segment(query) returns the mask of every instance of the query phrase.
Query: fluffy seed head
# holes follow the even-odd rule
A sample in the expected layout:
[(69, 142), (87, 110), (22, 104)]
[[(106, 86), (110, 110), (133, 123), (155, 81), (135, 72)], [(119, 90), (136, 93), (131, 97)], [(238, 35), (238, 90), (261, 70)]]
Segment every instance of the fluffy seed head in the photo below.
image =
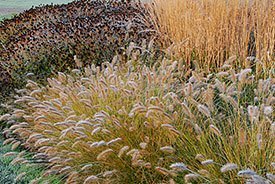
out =
[(206, 160), (205, 160), (200, 163), (203, 165), (209, 165), (214, 163), (214, 161), (210, 159)]
[(249, 169), (245, 169), (247, 170), (242, 170), (238, 172), (238, 176), (241, 177), (250, 177), (254, 175), (256, 175), (256, 174), (253, 170)]
[(183, 163), (181, 162), (179, 163), (175, 163), (171, 165), (170, 164), (170, 168), (178, 171), (183, 171), (188, 170), (187, 166)]
[(206, 116), (209, 117), (211, 116), (211, 113), (209, 109), (207, 109), (209, 108), (204, 105), (200, 104), (196, 107), (198, 107), (198, 110)]
[(189, 173), (191, 174), (186, 174), (184, 178), (186, 183), (188, 183), (197, 179), (198, 179), (199, 175), (197, 174)]
[(98, 180), (100, 179), (96, 176), (93, 175), (88, 177), (84, 180), (84, 184), (88, 184), (96, 182), (100, 181)]
[(169, 146), (164, 146), (166, 147), (161, 147), (160, 150), (166, 153), (171, 153), (175, 152), (175, 149), (173, 147)]
[(228, 163), (224, 165), (223, 165), (220, 170), (221, 170), (222, 173), (234, 170), (238, 169), (238, 165), (233, 163)]

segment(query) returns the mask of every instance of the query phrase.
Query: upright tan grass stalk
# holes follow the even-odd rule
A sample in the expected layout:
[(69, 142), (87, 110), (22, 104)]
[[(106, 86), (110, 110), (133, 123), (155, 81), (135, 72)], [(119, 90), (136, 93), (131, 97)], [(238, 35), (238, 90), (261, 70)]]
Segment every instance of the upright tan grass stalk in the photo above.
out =
[(236, 55), (242, 63), (238, 64), (243, 66), (247, 65), (245, 61), (246, 57), (251, 56), (256, 57), (263, 61), (264, 65), (270, 67), (274, 61), (275, 30), (274, 11), (274, 1), (270, 0), (153, 0), (152, 13), (155, 17), (155, 24), (159, 32), (164, 38), (164, 44), (168, 47), (171, 54), (184, 59), (185, 62), (189, 67), (192, 61), (197, 60), (200, 66), (208, 70), (212, 69), (216, 69), (216, 66), (221, 66), (231, 55)]

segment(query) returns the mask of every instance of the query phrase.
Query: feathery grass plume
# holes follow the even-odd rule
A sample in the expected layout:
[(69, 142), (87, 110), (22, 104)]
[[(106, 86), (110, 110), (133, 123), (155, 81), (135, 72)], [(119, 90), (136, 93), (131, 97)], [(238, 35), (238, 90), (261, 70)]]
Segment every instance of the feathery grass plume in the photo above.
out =
[(13, 138), (9, 138), (7, 139), (1, 144), (5, 145), (9, 144), (16, 139)]
[(258, 149), (262, 149), (263, 142), (262, 138), (262, 134), (258, 133), (256, 137), (258, 145)]
[(245, 169), (247, 170), (242, 170), (238, 172), (238, 176), (241, 177), (251, 177), (255, 175), (257, 175), (255, 171), (254, 173), (254, 171), (250, 169)]
[(116, 172), (117, 174), (117, 170), (112, 170), (110, 171), (105, 171), (102, 176), (106, 178), (109, 178), (112, 177)]
[(247, 78), (247, 75), (253, 71), (249, 68), (246, 69), (242, 70), (239, 74), (238, 80), (242, 83), (244, 83)]
[(21, 142), (20, 141), (16, 141), (18, 142), (13, 143), (11, 149), (11, 150), (15, 150), (16, 149), (20, 146)]
[(274, 183), (275, 181), (275, 175), (270, 173), (267, 173), (266, 175), (267, 179), (268, 179), (272, 182)]
[(247, 179), (247, 182), (258, 183), (267, 183), (270, 181), (265, 178), (261, 176), (257, 175), (253, 175), (251, 178)]
[(23, 173), (18, 174), (14, 180), (15, 184), (16, 183), (23, 179), (24, 177), (27, 173), (25, 172), (21, 172)]
[(195, 132), (199, 135), (203, 133), (203, 131), (200, 126), (199, 128), (199, 125), (195, 124), (194, 127)]
[(2, 155), (4, 157), (8, 157), (15, 156), (19, 153), (15, 152), (8, 152)]
[(59, 170), (59, 173), (64, 174), (64, 173), (68, 173), (72, 168), (71, 166), (65, 166), (67, 167), (63, 167), (63, 168)]
[(96, 176), (93, 175), (88, 177), (84, 180), (84, 184), (96, 183), (99, 182), (99, 178)]
[(210, 165), (214, 163), (215, 162), (211, 159), (207, 159), (209, 160), (205, 160), (201, 161), (201, 164), (204, 165)]
[(271, 106), (265, 106), (263, 111), (266, 116), (267, 114), (267, 116), (272, 114), (273, 110), (273, 107)]
[(174, 163), (170, 165), (170, 168), (177, 171), (183, 171), (188, 170), (187, 166), (183, 163)]
[(195, 157), (196, 160), (201, 161), (205, 160), (205, 156), (201, 154), (197, 154)]
[(241, 146), (244, 146), (247, 142), (247, 134), (243, 128), (242, 127), (239, 131), (239, 137), (238, 135), (239, 139), (238, 142)]
[(200, 104), (197, 106), (197, 107), (199, 111), (205, 115), (205, 116), (210, 117), (211, 117), (211, 113), (209, 109), (207, 109), (209, 108), (204, 105)]
[(185, 182), (188, 183), (196, 180), (200, 177), (199, 176), (198, 174), (188, 173), (190, 174), (186, 174), (184, 177)]
[(221, 135), (221, 131), (214, 125), (212, 124), (209, 126), (211, 133), (212, 131), (215, 135), (220, 137)]
[(0, 117), (0, 121), (4, 121), (8, 120), (11, 116), (11, 114), (5, 114)]
[(143, 142), (139, 144), (142, 149), (146, 149), (146, 148), (148, 144), (148, 143)]
[(157, 167), (154, 169), (163, 175), (167, 176), (171, 174), (171, 173), (168, 169), (161, 167)]
[(250, 121), (253, 122), (257, 121), (259, 116), (259, 111), (257, 106), (255, 106), (249, 105), (247, 108), (248, 113)]
[(233, 163), (228, 163), (224, 165), (223, 165), (220, 170), (221, 170), (222, 173), (234, 170), (238, 169), (238, 165)]
[(13, 161), (9, 163), (12, 165), (14, 165), (22, 163), (22, 162), (26, 160), (24, 158), (20, 158), (16, 157), (16, 158), (12, 160)]
[(165, 147), (161, 147), (160, 150), (165, 153), (171, 153), (175, 152), (175, 149), (173, 147), (169, 146), (163, 146)]
[(204, 169), (200, 169), (202, 170), (198, 170), (198, 173), (203, 176), (206, 177), (210, 177), (211, 174), (209, 173), (210, 172)]

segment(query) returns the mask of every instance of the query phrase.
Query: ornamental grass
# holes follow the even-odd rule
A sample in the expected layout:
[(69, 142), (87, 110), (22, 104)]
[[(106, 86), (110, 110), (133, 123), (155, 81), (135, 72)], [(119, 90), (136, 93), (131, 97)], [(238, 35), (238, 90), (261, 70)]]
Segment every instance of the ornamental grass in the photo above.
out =
[(254, 63), (256, 58), (261, 60), (265, 66), (270, 68), (274, 67), (274, 47), (275, 43), (274, 14), (274, 1), (270, 0), (229, 0), (163, 0), (154, 0), (151, 9), (151, 13), (155, 23), (155, 26), (163, 40), (163, 45), (170, 48), (166, 51), (174, 57), (181, 59), (188, 66), (192, 65), (195, 59), (205, 71), (214, 71), (218, 68), (223, 65), (226, 60), (232, 55), (236, 55), (238, 59), (237, 66), (247, 66), (251, 62), (245, 62), (245, 58), (250, 57)]
[(20, 145), (35, 153), (32, 161), (46, 164), (48, 169), (44, 175), (61, 174), (66, 183), (193, 183), (217, 183), (274, 182), (274, 107), (275, 79), (270, 76), (266, 79), (257, 79), (252, 68), (244, 68), (238, 71), (232, 66), (236, 60), (230, 59), (220, 68), (218, 73), (206, 75), (198, 70), (193, 70), (187, 80), (179, 81), (180, 72), (178, 63), (165, 59), (151, 67), (142, 66), (130, 60), (122, 65), (117, 56), (112, 63), (103, 63), (101, 70), (93, 65), (82, 70), (73, 70), (71, 74), (59, 73), (57, 77), (48, 79), (48, 86), (41, 86), (33, 81), (29, 81), (25, 89), (17, 91), (19, 93), (12, 113), (3, 115), (0, 119), (6, 121), (12, 126), (4, 131), (5, 136), (9, 138), (5, 143), (12, 143), (15, 148)]

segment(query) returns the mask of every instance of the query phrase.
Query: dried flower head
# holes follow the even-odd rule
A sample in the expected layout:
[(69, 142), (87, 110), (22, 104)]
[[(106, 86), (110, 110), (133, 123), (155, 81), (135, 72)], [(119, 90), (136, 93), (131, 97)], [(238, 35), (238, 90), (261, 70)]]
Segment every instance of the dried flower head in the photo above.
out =
[(238, 165), (233, 163), (228, 163), (224, 165), (223, 165), (220, 170), (221, 170), (222, 173), (234, 170), (238, 169)]

